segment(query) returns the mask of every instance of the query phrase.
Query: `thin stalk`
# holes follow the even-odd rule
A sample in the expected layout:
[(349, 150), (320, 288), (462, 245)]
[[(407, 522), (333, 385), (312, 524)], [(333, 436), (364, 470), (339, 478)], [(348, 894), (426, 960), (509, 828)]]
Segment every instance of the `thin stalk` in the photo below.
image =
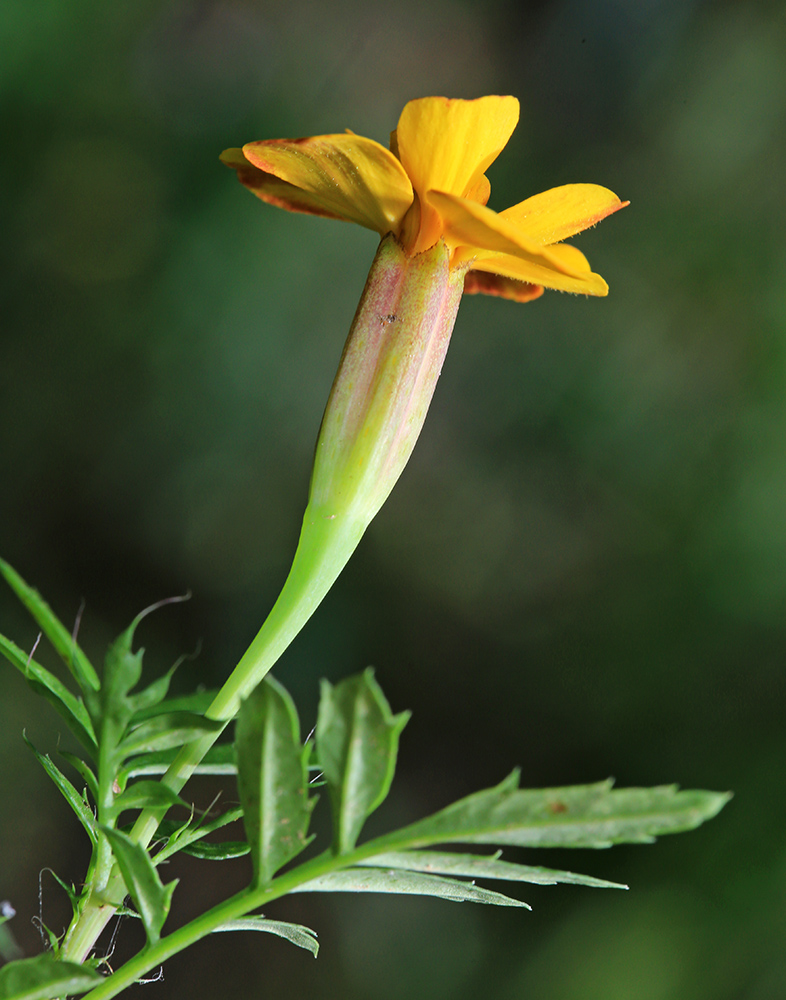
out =
[(82, 1000), (109, 1000), (170, 958), (232, 920), (237, 919), (289, 893), (308, 882), (331, 872), (347, 868), (380, 852), (379, 841), (373, 840), (345, 855), (337, 855), (329, 850), (276, 878), (266, 887), (245, 889), (214, 907), (142, 951), (82, 998)]
[[(276, 603), (248, 650), (217, 695), (206, 714), (210, 718), (228, 723), (237, 710), (240, 700), (255, 687), (298, 633), (326, 594), (348, 558), (347, 549), (353, 550), (363, 533), (355, 523), (336, 524), (336, 519), (323, 519), (309, 507), (306, 512), (303, 530), (292, 568)], [(127, 891), (116, 864), (109, 873), (104, 872), (101, 883), (86, 887), (88, 902), (68, 931), (61, 954), (63, 959), (81, 963), (87, 958), (100, 935), (125, 897)], [(179, 792), (223, 730), (208, 733), (183, 747), (161, 780), (163, 784)], [(150, 845), (166, 810), (149, 808), (142, 811), (130, 833), (145, 849)]]

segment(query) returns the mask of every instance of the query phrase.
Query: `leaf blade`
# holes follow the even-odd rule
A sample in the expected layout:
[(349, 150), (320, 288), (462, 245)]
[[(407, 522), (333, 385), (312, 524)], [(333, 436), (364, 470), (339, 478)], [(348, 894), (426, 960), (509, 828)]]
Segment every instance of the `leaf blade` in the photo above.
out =
[(361, 674), (349, 678), (334, 686), (323, 680), (316, 731), (318, 757), (329, 791), (333, 810), (335, 848), (340, 855), (353, 849), (366, 819), (381, 803), (388, 793), (395, 769), (399, 737), (411, 714), (407, 712), (394, 716), (370, 668)]
[(434, 896), (456, 902), (466, 901), (531, 909), (529, 905), (524, 902), (494, 891), (481, 888), (470, 883), (435, 875), (397, 869), (356, 868), (352, 867), (329, 873), (297, 886), (291, 892), (367, 892)]
[(113, 815), (117, 815), (126, 810), (168, 807), (178, 805), (188, 808), (188, 804), (176, 793), (170, 788), (157, 781), (149, 780), (141, 780), (130, 785), (121, 793), (115, 796), (112, 805)]
[(88, 764), (76, 755), (64, 750), (60, 750), (59, 755), (70, 764), (79, 774), (85, 782), (86, 787), (93, 798), (94, 802), (98, 803), (98, 784), (96, 776)]
[[(178, 826), (168, 832), (168, 821), (163, 821), (158, 830), (167, 837), (167, 842), (155, 856), (154, 861), (156, 865), (181, 850), (199, 857), (198, 851), (205, 848), (218, 848), (224, 844), (201, 844), (202, 839), (210, 833), (242, 818), (243, 814), (242, 808), (236, 807), (206, 822), (202, 820), (196, 825), (192, 825), (191, 820)], [(242, 843), (245, 848), (242, 853), (249, 853), (250, 847), (247, 842), (230, 842), (238, 845)], [(213, 856), (213, 852), (207, 851)]]
[(20, 959), (6, 964), (0, 970), (0, 1000), (48, 1000), (52, 997), (86, 992), (102, 982), (104, 977), (91, 968), (71, 962), (60, 961), (49, 951), (32, 958)]
[(549, 885), (563, 883), (602, 888), (628, 889), (626, 885), (576, 873), (513, 863), (499, 860), (500, 851), (491, 856), (460, 854), (456, 853), (417, 850), (413, 851), (386, 852), (358, 862), (359, 866), (393, 868), (442, 875), (527, 882), (532, 884)]
[(100, 684), (96, 671), (67, 628), (63, 625), (37, 591), (25, 582), (21, 576), (6, 562), (0, 558), (0, 573), (47, 637), (84, 692), (89, 690), (98, 691)]
[[(213, 745), (194, 770), (192, 774), (211, 775), (237, 775), (237, 766), (234, 746), (229, 743)], [(129, 761), (123, 772), (127, 778), (160, 774), (164, 774), (177, 755), (177, 748), (167, 751), (158, 751), (136, 757)]]
[(71, 731), (94, 758), (97, 753), (95, 733), (88, 713), (83, 702), (72, 693), (57, 677), (27, 654), (8, 638), (0, 634), (0, 651), (11, 664), (16, 667), (33, 690), (50, 702), (67, 723)]
[(184, 853), (199, 859), (220, 861), (225, 860), (232, 860), (249, 854), (251, 850), (250, 844), (246, 841), (236, 841), (204, 842), (197, 840), (178, 849)]
[(238, 763), (238, 785), (247, 837), (251, 847), (255, 885), (263, 885), (270, 881), (277, 870), (303, 850), (308, 843), (307, 832), (315, 799), (309, 800), (307, 760), (309, 748), (301, 745), (297, 713), (291, 698), (282, 686), (270, 676), (260, 683), (243, 703), (238, 716), (235, 741)]
[(318, 954), (319, 946), (316, 932), (306, 926), (287, 922), (271, 920), (259, 915), (239, 918), (215, 928), (214, 933), (219, 932), (241, 931), (248, 930), (275, 934), (308, 951), (316, 958)]
[(205, 713), (214, 700), (218, 690), (199, 690), (186, 694), (165, 698), (160, 702), (136, 709), (133, 719), (134, 723), (144, 721), (157, 715), (177, 711), (186, 711), (201, 715)]
[(155, 944), (160, 938), (161, 930), (169, 912), (172, 896), (178, 880), (163, 884), (146, 850), (121, 831), (101, 826), (101, 831), (108, 839), (127, 888), (136, 906), (145, 928), (149, 944)]
[(23, 732), (24, 740), (48, 775), (61, 793), (83, 826), (93, 844), (97, 843), (97, 836), (94, 817), (84, 800), (73, 785), (56, 766), (48, 755), (40, 754)]
[(225, 727), (225, 723), (207, 719), (203, 716), (187, 712), (177, 712), (155, 715), (131, 729), (118, 745), (118, 752), (123, 759), (139, 754), (159, 752), (170, 749), (175, 749), (199, 738), (206, 733), (220, 732)]
[(425, 847), (435, 844), (464, 843), (542, 847), (568, 847), (601, 848), (617, 843), (650, 843), (658, 836), (693, 829), (717, 814), (730, 797), (727, 793), (681, 790), (674, 785), (643, 788), (613, 789), (610, 781), (562, 788), (525, 790), (512, 787), (507, 783), (471, 795), (422, 820), (377, 841), (380, 847)]
[(136, 621), (110, 644), (105, 657), (103, 678), (100, 693), (88, 698), (88, 705), (97, 722), (100, 718), (101, 742), (116, 747), (122, 738), (133, 711), (128, 694), (141, 678), (144, 649), (133, 652), (132, 647)]

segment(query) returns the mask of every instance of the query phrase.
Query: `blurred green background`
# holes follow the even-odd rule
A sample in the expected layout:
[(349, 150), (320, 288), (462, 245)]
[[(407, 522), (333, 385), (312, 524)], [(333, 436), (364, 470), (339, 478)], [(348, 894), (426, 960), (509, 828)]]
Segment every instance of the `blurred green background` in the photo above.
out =
[[(523, 887), (534, 913), (412, 899), (296, 896), (268, 913), (314, 926), (323, 945), (319, 960), (265, 935), (218, 936), (170, 962), (152, 995), (484, 1000), (777, 1000), (786, 995), (786, 798), (783, 772), (786, 629), (786, 242), (786, 13), (782, 3), (673, 0), (455, 0), (367, 2), (5, 0), (0, 9), (0, 97), (3, 123), (0, 378), (0, 550), (70, 623), (85, 600), (80, 637), (95, 658), (144, 605), (191, 589), (192, 600), (148, 617), (139, 633), (152, 677), (183, 653), (199, 652), (180, 669), (179, 686), (218, 684), (244, 650), (276, 595), (294, 548), (319, 418), (377, 240), (367, 230), (263, 207), (216, 160), (220, 150), (250, 140), (352, 129), (384, 142), (407, 99), (511, 92), (522, 99), (521, 125), (490, 175), (495, 209), (562, 182), (595, 181), (631, 200), (631, 207), (575, 241), (612, 287), (606, 301), (551, 294), (524, 306), (478, 296), (464, 301), (441, 382), (414, 458), (335, 589), (276, 669), (312, 725), (319, 677), (338, 679), (371, 663), (395, 710), (415, 709), (402, 743), (398, 780), (376, 828), (411, 819), (499, 779), (519, 763), (526, 785), (568, 784), (614, 776), (622, 783), (734, 789), (735, 800), (706, 828), (642, 848), (511, 856), (631, 883), (630, 894), (566, 887)], [(7, 666), (0, 672), (1, 894), (19, 910), (13, 928), (27, 954), (38, 950), (39, 870), (78, 882), (87, 857), (79, 828), (22, 742), (23, 726), (41, 750), (56, 751), (60, 723)], [(243, 882), (245, 860), (212, 867), (175, 863), (167, 874), (182, 876), (171, 925)], [(0, 628), (29, 649), (36, 632), (6, 591), (0, 593)], [(43, 921), (60, 933), (69, 916), (62, 892), (42, 873)], [(136, 929), (123, 925), (114, 964), (136, 943)], [(216, 788), (203, 784), (193, 792), (206, 805)]]

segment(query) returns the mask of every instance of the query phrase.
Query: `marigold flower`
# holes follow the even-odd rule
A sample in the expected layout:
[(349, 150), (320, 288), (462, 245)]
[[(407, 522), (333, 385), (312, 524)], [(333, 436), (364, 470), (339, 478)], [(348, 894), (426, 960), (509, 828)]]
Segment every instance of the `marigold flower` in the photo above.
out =
[(222, 153), (222, 162), (235, 169), (241, 182), (262, 200), (294, 212), (303, 212), (357, 223), (384, 236), (391, 232), (411, 257), (443, 239), (449, 251), (451, 267), (469, 265), (464, 291), (488, 293), (525, 301), (542, 293), (543, 287), (592, 295), (607, 295), (608, 287), (600, 276), (592, 272), (583, 253), (561, 242), (627, 205), (606, 188), (590, 184), (568, 184), (536, 195), (498, 214), (486, 207), (491, 187), (484, 173), (509, 141), (519, 117), (519, 101), (513, 97), (488, 96), (473, 101), (427, 98), (411, 101), (404, 108), (389, 148), (351, 132), (296, 139), (256, 141)]
[(588, 184), (568, 185), (539, 194), (499, 214), (486, 207), (491, 187), (484, 173), (507, 143), (518, 121), (519, 105), (514, 97), (489, 96), (472, 101), (426, 98), (406, 104), (388, 148), (354, 133), (248, 143), (241, 149), (226, 150), (220, 157), (261, 200), (285, 209), (354, 222), (383, 236), (341, 358), (319, 433), (307, 507), (293, 566), (269, 617), (207, 713), (214, 718), (227, 719), (283, 652), (331, 587), (402, 472), (420, 433), (446, 354), (462, 292), (492, 294), (524, 302), (541, 295), (544, 288), (602, 296), (609, 290), (579, 251), (561, 241), (590, 226), (627, 204), (603, 187)]

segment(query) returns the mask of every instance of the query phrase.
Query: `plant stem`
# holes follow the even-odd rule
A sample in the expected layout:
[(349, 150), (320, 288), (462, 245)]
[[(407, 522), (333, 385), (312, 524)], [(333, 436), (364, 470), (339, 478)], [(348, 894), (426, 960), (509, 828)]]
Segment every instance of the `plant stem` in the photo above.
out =
[(292, 566), (278, 599), (258, 633), (207, 711), (206, 716), (211, 719), (228, 720), (234, 718), (242, 700), (256, 687), (301, 630), (333, 585), (360, 541), (367, 525), (365, 520), (360, 521), (347, 512), (328, 511), (309, 502), (304, 515), (302, 530)]
[[(261, 680), (298, 633), (329, 590), (363, 533), (363, 528), (350, 520), (324, 517), (310, 505), (304, 517), (303, 530), (292, 567), (278, 599), (259, 632), (207, 711), (207, 717), (229, 723), (241, 701)], [(62, 950), (63, 959), (81, 963), (87, 958), (100, 935), (125, 897), (126, 889), (115, 863), (108, 875), (105, 871), (100, 884), (95, 877), (85, 890), (90, 895), (83, 911), (69, 929)], [(183, 747), (162, 778), (162, 783), (179, 792), (223, 730), (207, 734)], [(148, 847), (166, 810), (149, 808), (142, 811), (130, 833), (143, 847)]]
[(275, 879), (267, 887), (246, 889), (214, 907), (142, 951), (82, 998), (82, 1000), (109, 1000), (157, 966), (214, 931), (219, 927), (289, 893), (298, 887), (318, 877), (347, 867), (378, 852), (376, 841), (367, 843), (349, 854), (339, 856), (327, 851)]
[(84, 962), (90, 954), (96, 942), (127, 894), (127, 890), (116, 864), (111, 869), (110, 875), (103, 893), (99, 894), (91, 887), (84, 890), (89, 893), (88, 899), (78, 918), (69, 928), (60, 953), (61, 959), (80, 963)]

